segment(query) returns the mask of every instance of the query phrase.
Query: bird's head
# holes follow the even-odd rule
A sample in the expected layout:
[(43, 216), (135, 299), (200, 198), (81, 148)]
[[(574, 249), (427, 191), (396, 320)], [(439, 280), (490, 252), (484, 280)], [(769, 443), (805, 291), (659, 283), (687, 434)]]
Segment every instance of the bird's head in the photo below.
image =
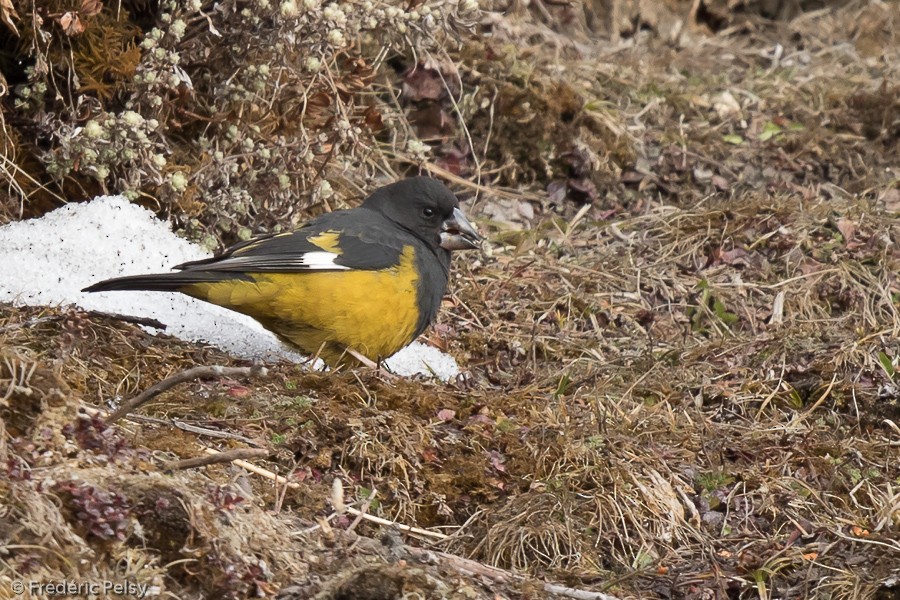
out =
[(379, 189), (366, 199), (363, 206), (380, 212), (388, 218), (434, 246), (439, 246), (447, 250), (475, 249), (480, 247), (482, 239), (460, 209), (457, 197), (438, 180), (426, 177), (414, 177), (397, 182)]

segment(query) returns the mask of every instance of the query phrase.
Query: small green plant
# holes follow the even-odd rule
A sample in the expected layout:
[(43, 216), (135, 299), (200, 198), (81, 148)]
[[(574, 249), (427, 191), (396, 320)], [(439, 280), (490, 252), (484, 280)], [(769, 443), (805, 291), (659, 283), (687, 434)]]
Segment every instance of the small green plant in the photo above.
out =
[(712, 492), (726, 486), (730, 485), (735, 482), (735, 478), (721, 470), (699, 473), (695, 478), (695, 483), (698, 487), (707, 492)]
[(883, 351), (879, 351), (878, 356), (878, 362), (888, 379), (893, 381), (896, 373), (895, 360), (888, 355)]
[(375, 496), (375, 492), (373, 489), (362, 486), (357, 486), (357, 497), (359, 500), (359, 504), (364, 504), (368, 502), (368, 512), (377, 512), (380, 508), (380, 502)]
[(693, 331), (705, 331), (711, 324), (709, 320), (713, 319), (729, 329), (739, 321), (739, 317), (736, 313), (730, 312), (720, 298), (714, 295), (708, 280), (703, 279), (698, 283), (699, 295), (697, 305), (688, 310)]
[(559, 380), (556, 388), (553, 394), (553, 399), (558, 400), (562, 396), (566, 394), (572, 382), (568, 373), (565, 373)]

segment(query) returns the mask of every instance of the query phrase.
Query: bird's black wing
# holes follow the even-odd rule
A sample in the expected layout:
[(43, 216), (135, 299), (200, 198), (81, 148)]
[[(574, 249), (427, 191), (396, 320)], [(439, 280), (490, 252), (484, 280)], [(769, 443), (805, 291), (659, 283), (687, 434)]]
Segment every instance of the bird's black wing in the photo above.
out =
[(290, 233), (264, 235), (232, 246), (216, 257), (181, 264), (174, 268), (184, 271), (198, 270), (221, 272), (286, 272), (362, 270), (382, 270), (398, 265), (404, 248), (415, 239), (411, 235), (376, 212), (364, 209), (357, 209), (352, 211), (340, 211), (327, 214)]

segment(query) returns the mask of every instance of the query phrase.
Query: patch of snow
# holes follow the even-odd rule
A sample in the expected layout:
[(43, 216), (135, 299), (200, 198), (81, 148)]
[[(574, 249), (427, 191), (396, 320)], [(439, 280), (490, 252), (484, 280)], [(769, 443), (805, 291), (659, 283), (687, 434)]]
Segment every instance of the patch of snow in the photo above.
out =
[[(96, 282), (118, 276), (166, 272), (174, 265), (210, 256), (202, 248), (175, 235), (166, 223), (157, 219), (153, 213), (118, 196), (105, 196), (89, 202), (69, 204), (38, 219), (11, 223), (0, 228), (0, 301), (20, 305), (39, 305), (52, 306), (74, 304), (86, 310), (155, 319), (167, 325), (165, 333), (189, 341), (203, 341), (241, 358), (268, 360), (286, 359), (296, 363), (305, 358), (287, 347), (252, 318), (178, 293), (126, 291), (84, 293), (80, 290)], [(454, 359), (434, 348), (415, 342), (386, 361), (389, 370), (404, 376), (419, 374), (434, 375), (446, 381), (460, 372)]]

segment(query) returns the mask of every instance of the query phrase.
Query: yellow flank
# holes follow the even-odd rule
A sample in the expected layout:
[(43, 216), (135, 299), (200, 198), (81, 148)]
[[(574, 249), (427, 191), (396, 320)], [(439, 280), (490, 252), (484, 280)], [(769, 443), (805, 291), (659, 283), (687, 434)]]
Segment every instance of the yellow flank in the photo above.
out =
[(318, 353), (328, 364), (334, 366), (341, 362), (345, 347), (350, 347), (373, 360), (388, 357), (412, 341), (419, 317), (417, 290), (418, 274), (415, 267), (415, 249), (411, 246), (405, 246), (397, 267), (376, 271), (355, 270), (327, 272), (247, 273), (255, 281), (228, 280), (212, 283), (193, 284), (183, 289), (184, 293), (251, 316), (267, 328), (310, 355)]

